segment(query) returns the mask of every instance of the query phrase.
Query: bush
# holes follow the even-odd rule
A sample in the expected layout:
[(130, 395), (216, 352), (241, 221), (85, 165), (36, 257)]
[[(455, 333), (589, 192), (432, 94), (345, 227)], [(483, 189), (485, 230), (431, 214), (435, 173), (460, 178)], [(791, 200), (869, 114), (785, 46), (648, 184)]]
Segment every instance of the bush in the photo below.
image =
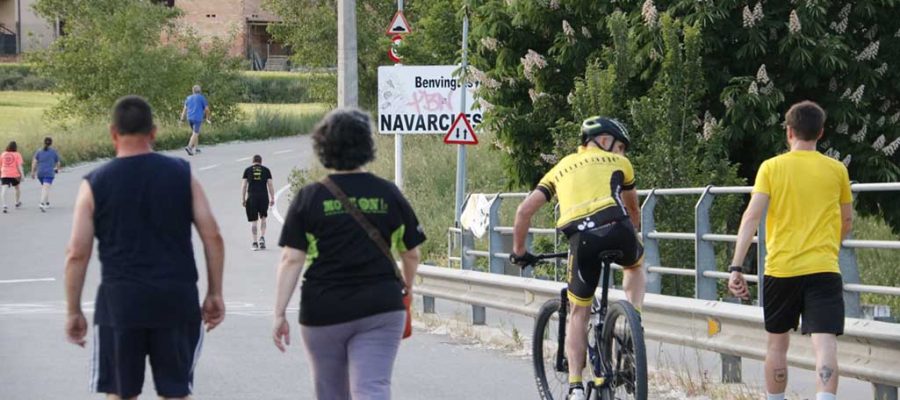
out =
[(336, 104), (336, 77), (334, 73), (299, 73), (277, 72), (246, 72), (241, 75), (241, 81), (242, 90), (241, 101), (247, 103), (321, 103)]
[(0, 64), (0, 90), (11, 91), (47, 91), (53, 89), (56, 84), (50, 79), (45, 77), (39, 76), (31, 65), (27, 64)]

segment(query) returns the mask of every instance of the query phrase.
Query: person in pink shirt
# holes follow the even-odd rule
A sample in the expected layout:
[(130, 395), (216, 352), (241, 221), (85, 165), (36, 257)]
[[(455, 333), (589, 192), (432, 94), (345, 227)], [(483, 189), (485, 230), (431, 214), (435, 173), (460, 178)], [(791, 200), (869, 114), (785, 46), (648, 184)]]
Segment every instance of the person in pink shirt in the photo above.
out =
[(15, 141), (11, 141), (6, 148), (6, 151), (0, 154), (0, 204), (2, 204), (2, 212), (7, 214), (8, 210), (6, 203), (6, 192), (8, 188), (15, 187), (15, 208), (19, 208), (22, 204), (20, 200), (21, 196), (21, 191), (18, 184), (24, 179), (23, 160), (21, 155), (17, 150), (17, 145)]

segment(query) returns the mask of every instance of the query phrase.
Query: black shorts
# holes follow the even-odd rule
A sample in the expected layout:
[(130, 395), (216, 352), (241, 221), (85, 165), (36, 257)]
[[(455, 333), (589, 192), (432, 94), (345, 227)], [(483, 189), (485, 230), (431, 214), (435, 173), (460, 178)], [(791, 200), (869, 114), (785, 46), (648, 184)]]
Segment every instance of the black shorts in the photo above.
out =
[(767, 332), (776, 334), (785, 333), (792, 329), (796, 330), (802, 314), (801, 334), (820, 333), (829, 333), (839, 335), (843, 334), (844, 322), (843, 283), (840, 273), (817, 273), (802, 276), (781, 278), (768, 276), (764, 276), (764, 290), (763, 295), (765, 326)]
[(245, 207), (248, 222), (257, 221), (260, 217), (265, 218), (268, 216), (269, 200), (267, 195), (256, 195), (252, 194), (248, 196)]
[(0, 186), (9, 186), (14, 187), (19, 185), (21, 178), (0, 178)]
[(620, 220), (590, 227), (585, 226), (585, 230), (569, 235), (569, 254), (567, 279), (568, 283), (568, 300), (574, 304), (581, 306), (590, 306), (602, 272), (602, 267), (599, 255), (602, 251), (618, 250), (623, 253), (623, 258), (615, 262), (627, 269), (638, 267), (642, 264), (643, 248), (637, 237), (633, 226), (628, 217)]
[(155, 386), (158, 396), (169, 398), (185, 397), (191, 394), (194, 368), (199, 358), (203, 340), (202, 324), (198, 322), (173, 328), (116, 328), (105, 326), (95, 326), (91, 376), (91, 387), (94, 392), (100, 393), (115, 394), (123, 398), (130, 398), (140, 394), (144, 383), (146, 359), (149, 356)]

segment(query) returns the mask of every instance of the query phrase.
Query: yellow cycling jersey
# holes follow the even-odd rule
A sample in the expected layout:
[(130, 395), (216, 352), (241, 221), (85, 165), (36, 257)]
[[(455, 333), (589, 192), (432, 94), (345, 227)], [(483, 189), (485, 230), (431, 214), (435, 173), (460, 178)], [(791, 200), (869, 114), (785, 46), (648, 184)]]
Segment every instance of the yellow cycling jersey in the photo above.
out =
[(581, 218), (597, 214), (601, 219), (599, 223), (619, 219), (627, 215), (620, 197), (620, 191), (634, 189), (635, 181), (633, 168), (628, 158), (594, 147), (579, 146), (577, 153), (566, 156), (541, 179), (536, 189), (544, 193), (549, 201), (554, 195), (558, 198), (560, 213), (556, 228), (563, 228), (568, 224)]

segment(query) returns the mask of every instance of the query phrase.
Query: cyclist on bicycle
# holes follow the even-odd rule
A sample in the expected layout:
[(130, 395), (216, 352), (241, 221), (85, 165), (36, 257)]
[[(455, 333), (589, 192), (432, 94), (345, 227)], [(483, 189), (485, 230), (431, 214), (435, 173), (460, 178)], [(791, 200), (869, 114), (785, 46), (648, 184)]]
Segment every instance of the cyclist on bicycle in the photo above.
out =
[(623, 287), (629, 302), (640, 312), (645, 289), (645, 277), (643, 267), (643, 248), (635, 233), (640, 229), (640, 212), (633, 168), (624, 154), (630, 144), (630, 137), (625, 127), (615, 119), (597, 116), (586, 119), (581, 126), (581, 144), (576, 153), (564, 158), (550, 170), (517, 209), (514, 227), (513, 261), (520, 265), (532, 264), (535, 257), (526, 251), (525, 242), (532, 216), (555, 195), (558, 199), (560, 216), (556, 227), (569, 239), (569, 253), (567, 278), (570, 309), (565, 347), (569, 367), (569, 399), (581, 400), (585, 397), (582, 379), (587, 343), (587, 327), (591, 304), (601, 273), (600, 252), (619, 249), (624, 256), (616, 262), (624, 267)]

